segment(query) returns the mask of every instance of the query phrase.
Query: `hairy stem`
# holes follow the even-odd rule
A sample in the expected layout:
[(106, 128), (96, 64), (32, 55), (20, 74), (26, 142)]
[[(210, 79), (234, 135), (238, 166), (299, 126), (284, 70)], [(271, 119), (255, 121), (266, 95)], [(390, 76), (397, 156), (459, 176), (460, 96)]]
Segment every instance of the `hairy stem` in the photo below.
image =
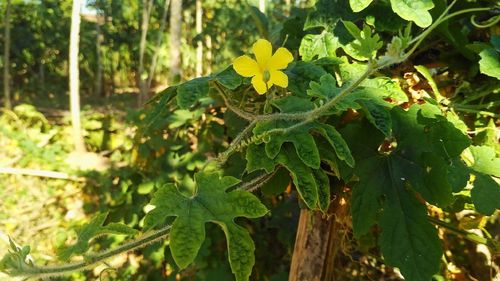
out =
[(244, 111), (230, 103), (228, 99), (225, 91), (223, 87), (216, 81), (214, 81), (214, 84), (222, 97), (228, 109), (234, 112), (235, 114), (244, 119), (250, 121), (255, 119), (255, 115), (252, 114)]
[(169, 225), (156, 231), (144, 235), (134, 240), (124, 244), (116, 248), (105, 251), (99, 252), (89, 256), (86, 256), (83, 261), (58, 265), (40, 267), (36, 266), (22, 266), (22, 272), (15, 274), (18, 276), (34, 278), (40, 278), (58, 276), (77, 271), (81, 271), (95, 266), (97, 263), (102, 262), (114, 256), (124, 253), (133, 251), (164, 239), (169, 234), (171, 226)]
[(263, 185), (275, 175), (278, 169), (275, 169), (273, 172), (269, 173), (264, 173), (249, 181), (244, 183), (237, 187), (238, 189), (242, 189), (251, 192), (255, 191)]

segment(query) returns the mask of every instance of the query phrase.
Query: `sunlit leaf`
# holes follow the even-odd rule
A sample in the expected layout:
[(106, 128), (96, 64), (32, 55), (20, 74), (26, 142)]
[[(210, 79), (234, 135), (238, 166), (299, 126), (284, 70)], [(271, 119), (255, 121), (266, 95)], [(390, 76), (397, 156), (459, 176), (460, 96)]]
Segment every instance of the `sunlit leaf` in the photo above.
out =
[(199, 173), (195, 175), (196, 193), (190, 196), (183, 194), (172, 184), (166, 184), (159, 188), (150, 203), (156, 207), (145, 216), (145, 229), (149, 229), (164, 222), (167, 217), (176, 217), (173, 223), (170, 236), (170, 247), (174, 260), (180, 268), (184, 268), (193, 262), (205, 238), (205, 226), (207, 222), (215, 223), (221, 227), (227, 237), (228, 252), (231, 269), (238, 281), (248, 280), (252, 270), (255, 260), (254, 254), (255, 246), (247, 230), (235, 223), (234, 218), (239, 217), (256, 218), (265, 215), (267, 211), (266, 207), (252, 193), (238, 189), (226, 193), (227, 189), (239, 182), (235, 177), (220, 177), (215, 173)]

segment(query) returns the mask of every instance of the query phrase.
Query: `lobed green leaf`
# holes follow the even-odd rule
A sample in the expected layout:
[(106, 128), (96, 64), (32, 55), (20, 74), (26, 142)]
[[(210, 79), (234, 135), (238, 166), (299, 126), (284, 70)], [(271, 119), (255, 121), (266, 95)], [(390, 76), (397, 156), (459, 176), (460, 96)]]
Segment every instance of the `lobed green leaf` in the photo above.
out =
[(265, 215), (267, 211), (266, 207), (252, 193), (238, 189), (226, 193), (227, 189), (239, 182), (235, 177), (221, 177), (215, 173), (199, 173), (195, 175), (196, 191), (192, 196), (183, 195), (173, 184), (167, 184), (163, 186), (155, 193), (151, 203), (155, 208), (145, 216), (145, 228), (149, 229), (165, 221), (167, 217), (176, 217), (172, 226), (170, 237), (170, 244), (172, 255), (176, 263), (180, 268), (184, 268), (193, 262), (205, 238), (205, 224), (209, 222), (216, 223), (224, 230), (228, 243), (229, 262), (237, 281), (249, 280), (255, 260), (253, 252), (255, 248), (252, 239), (246, 230), (234, 223), (234, 218), (239, 217), (255, 218)]

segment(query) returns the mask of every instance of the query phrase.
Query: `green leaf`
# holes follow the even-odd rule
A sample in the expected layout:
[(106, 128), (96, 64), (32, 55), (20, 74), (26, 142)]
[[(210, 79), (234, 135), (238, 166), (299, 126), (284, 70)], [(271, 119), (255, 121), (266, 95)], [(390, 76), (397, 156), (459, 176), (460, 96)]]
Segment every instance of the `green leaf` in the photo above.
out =
[(397, 141), (397, 148), (389, 157), (397, 162), (398, 168), (402, 173), (400, 177), (411, 182), (412, 187), (424, 197), (428, 202), (441, 206), (445, 206), (451, 202), (451, 186), (443, 175), (446, 175), (449, 171), (447, 160), (459, 156), (464, 149), (470, 144), (469, 139), (457, 129), (442, 116), (435, 116), (435, 118), (427, 118), (422, 116), (422, 111), (419, 110), (419, 106), (413, 105), (409, 111), (405, 111), (400, 108), (396, 107), (392, 109), (393, 129), (394, 135)]
[(216, 81), (223, 85), (225, 87), (231, 90), (233, 90), (237, 88), (237, 87), (241, 85), (243, 80), (241, 76), (236, 73), (232, 66), (230, 66), (215, 75), (215, 77)]
[(288, 89), (295, 95), (305, 97), (308, 88), (311, 81), (319, 81), (323, 75), (327, 74), (325, 70), (321, 67), (311, 62), (298, 61), (292, 63), (285, 71), (288, 77), (289, 81)]
[(499, 53), (500, 51), (500, 35), (492, 35), (490, 41), (490, 42)]
[(320, 124), (315, 127), (315, 130), (317, 130), (321, 133), (334, 149), (338, 158), (344, 161), (351, 167), (353, 167), (355, 162), (353, 157), (347, 144), (339, 132), (334, 127), (327, 124)]
[(174, 111), (172, 115), (168, 116), (167, 120), (168, 126), (168, 128), (172, 129), (180, 127), (187, 124), (190, 120), (197, 119), (203, 114), (204, 110), (198, 110), (192, 111), (185, 109), (179, 109)]
[(486, 174), (495, 176), (500, 178), (500, 158), (496, 157), (495, 151), (492, 147), (486, 146), (471, 146), (470, 149), (474, 159), (474, 164), (470, 167), (475, 171)]
[(186, 82), (178, 86), (177, 91), (177, 102), (180, 108), (188, 108), (192, 106), (202, 98), (207, 96), (208, 94), (209, 87), (208, 83), (210, 79), (209, 77), (200, 77)]
[(385, 261), (388, 265), (398, 267), (407, 281), (423, 281), (431, 280), (432, 276), (438, 272), (442, 254), (442, 250), (436, 228), (427, 220), (427, 214), (425, 206), (419, 202), (415, 197), (406, 190), (403, 183), (396, 175), (392, 175), (389, 168), (387, 176), (395, 183), (399, 181), (399, 184), (386, 187), (386, 199), (380, 221), (382, 232), (380, 236), (379, 244)]
[(447, 172), (447, 179), (454, 193), (458, 193), (465, 188), (470, 177), (470, 169), (466, 165), (461, 159), (460, 157), (456, 157), (451, 159), (451, 163)]
[(139, 185), (137, 189), (138, 194), (148, 194), (153, 190), (155, 185), (154, 181), (146, 181), (148, 182), (143, 182), (140, 184)]
[(177, 90), (177, 86), (171, 86), (159, 93), (154, 96), (147, 104), (154, 104), (154, 109), (148, 112), (144, 121), (147, 125), (144, 127), (148, 128), (152, 127), (155, 128), (163, 126), (163, 119), (168, 113), (168, 106), (167, 106), (170, 102), (176, 95)]
[(278, 108), (281, 112), (287, 113), (291, 113), (306, 112), (314, 109), (315, 107), (314, 103), (309, 100), (308, 98), (304, 98), (295, 96), (288, 96), (286, 97), (272, 100), (272, 104)]
[(162, 222), (168, 217), (175, 216), (170, 235), (170, 248), (176, 264), (181, 268), (187, 267), (195, 258), (205, 238), (205, 223), (210, 222), (215, 223), (222, 228), (227, 238), (229, 259), (231, 268), (236, 277), (236, 281), (249, 280), (255, 260), (254, 254), (255, 246), (247, 231), (233, 221), (237, 217), (257, 218), (265, 215), (267, 211), (266, 207), (252, 194), (246, 191), (237, 189), (230, 192), (226, 192), (228, 188), (239, 182), (235, 177), (221, 177), (215, 173), (199, 173), (195, 175), (196, 187), (196, 193), (189, 197), (183, 194), (172, 184), (167, 184), (161, 187), (155, 194), (151, 202), (156, 208), (147, 214), (145, 220), (145, 229), (149, 229)]
[(17, 276), (24, 276), (27, 270), (34, 269), (33, 259), (28, 257), (30, 250), (30, 246), (18, 246), (10, 236), (8, 237), (10, 248), (5, 254), (0, 261), (0, 271), (12, 277)]
[(306, 166), (297, 155), (297, 154), (290, 146), (285, 144), (283, 147), (283, 151), (279, 154), (277, 158), (277, 162), (284, 166), (290, 172), (292, 176), (293, 182), (299, 194), (309, 209), (315, 209), (319, 199), (318, 194), (318, 187), (312, 171), (310, 167)]
[[(296, 129), (288, 133), (282, 134), (276, 134), (271, 137), (269, 142), (267, 142), (265, 147), (268, 157), (273, 158), (277, 155), (281, 149), (282, 144), (286, 142), (291, 142), (294, 146), (299, 157), (305, 164), (312, 168), (318, 169), (320, 164), (320, 159), (318, 150), (315, 143), (314, 139), (310, 133), (309, 134), (308, 128), (305, 126), (299, 129)], [(286, 128), (291, 126), (292, 124), (287, 122), (286, 126), (281, 126), (282, 128)], [(256, 127), (257, 130), (262, 128), (260, 127)]]
[(495, 210), (500, 209), (500, 187), (499, 183), (495, 181), (492, 177), (485, 175), (481, 174), (477, 174), (474, 182), (474, 186), (471, 192), (471, 198), (474, 204), (477, 211), (483, 214), (488, 215), (492, 215)]
[(320, 77), (320, 82), (311, 81), (309, 85), (310, 89), (307, 90), (307, 95), (314, 97), (323, 98), (328, 100), (336, 96), (340, 93), (341, 89), (337, 88), (337, 83), (334, 77), (330, 74), (326, 74)]
[(264, 169), (267, 173), (271, 173), (274, 169), (275, 165), (275, 161), (267, 156), (264, 144), (262, 145), (250, 144), (246, 151), (246, 158), (247, 162), (246, 169), (249, 173), (253, 172), (257, 170)]
[(383, 104), (384, 105), (388, 105), (383, 99), (385, 93), (376, 88), (366, 87), (358, 87), (357, 89), (343, 97), (335, 104), (335, 110), (339, 112), (345, 111), (349, 109), (357, 109), (361, 108), (362, 103), (360, 102), (364, 100), (373, 103)]
[(375, 27), (378, 32), (383, 32), (388, 31), (395, 34), (400, 30), (408, 23), (396, 14), (389, 12), (391, 9), (389, 1), (385, 0), (383, 1), (376, 1), (367, 8), (361, 15), (361, 17), (366, 14), (365, 20), (367, 24)]
[[(345, 128), (342, 132), (351, 145), (356, 162), (355, 173), (359, 178), (359, 182), (353, 186), (351, 210), (353, 217), (353, 228), (355, 237), (361, 237), (369, 232), (370, 228), (379, 220), (378, 214), (381, 213), (379, 224), (382, 229), (379, 241), (382, 253), (387, 264), (399, 267), (406, 280), (430, 280), (432, 275), (438, 271), (442, 252), (436, 229), (428, 222), (425, 205), (417, 200), (412, 189), (417, 185), (431, 184), (430, 189), (441, 189), (440, 185), (424, 179), (428, 178), (426, 170), (421, 168), (416, 162), (420, 157), (406, 159), (402, 157), (403, 151), (419, 145), (418, 143), (398, 145), (396, 149), (387, 155), (379, 153), (380, 142), (384, 141), (384, 136), (366, 121), (359, 123), (353, 123)], [(400, 134), (397, 130), (393, 128), (396, 137)], [(414, 132), (419, 127), (407, 129)], [(416, 112), (405, 112), (403, 114), (416, 114)], [(405, 123), (409, 126), (413, 123)], [(384, 203), (381, 207), (382, 198)]]
[(320, 34), (308, 34), (303, 37), (299, 50), (299, 53), (304, 61), (310, 61), (316, 58), (320, 59), (326, 57), (336, 57), (336, 51), (340, 46), (337, 39), (331, 32), (324, 31)]
[(406, 280), (429, 280), (439, 269), (442, 251), (436, 229), (428, 221), (425, 203), (420, 201), (424, 198), (428, 203), (446, 206), (452, 202), (452, 188), (459, 191), (468, 181), (468, 169), (460, 159), (460, 154), (470, 143), (467, 137), (457, 130), (436, 110), (425, 105), (414, 105), (407, 111), (395, 106), (391, 111), (393, 137), (397, 143), (392, 149), (383, 149), (390, 146), (385, 141), (384, 135), (365, 119), (350, 124), (341, 130), (342, 134), (349, 144), (356, 163), (354, 172), (360, 180), (352, 187), (351, 211), (353, 218), (353, 229), (355, 237), (359, 238), (368, 233), (371, 227), (378, 222), (382, 231), (379, 238), (381, 250), (387, 265), (399, 267)]
[(479, 54), (481, 58), (479, 62), (480, 70), (480, 72), (486, 75), (500, 79), (500, 56), (498, 52), (494, 49), (492, 48), (487, 48), (480, 52)]
[(392, 108), (393, 130), (399, 132), (395, 135), (398, 142), (398, 146), (403, 146), (408, 145), (412, 149), (407, 149), (405, 154), (415, 158), (423, 152), (430, 152), (435, 153), (445, 158), (452, 158), (460, 155), (462, 151), (470, 145), (470, 139), (465, 135), (444, 117), (440, 115), (440, 110), (435, 106), (428, 104), (420, 106), (414, 105), (406, 112), (400, 108), (396, 107)]
[(265, 184), (262, 185), (261, 190), (264, 195), (270, 196), (274, 196), (283, 193), (287, 186), (289, 185), (291, 180), (289, 172), (286, 169), (282, 168), (278, 168), (278, 169), (272, 178), (268, 180)]
[(432, 23), (432, 16), (428, 11), (434, 7), (433, 0), (390, 0), (391, 4), (392, 10), (402, 18), (406, 20), (415, 22), (417, 26), (424, 28), (430, 26)]
[(58, 255), (60, 259), (64, 260), (68, 260), (71, 256), (75, 254), (79, 255), (83, 254), (88, 251), (90, 247), (89, 243), (91, 239), (104, 234), (114, 234), (133, 235), (137, 233), (138, 231), (120, 223), (111, 223), (107, 225), (103, 225), (107, 217), (108, 213), (103, 213), (97, 215), (93, 217), (89, 223), (83, 226), (77, 230), (77, 234), (78, 238), (76, 243), (70, 246), (65, 247), (58, 250)]
[[(305, 164), (315, 169), (318, 169), (320, 164), (320, 159), (317, 147), (313, 137), (309, 132), (311, 128), (312, 124), (307, 124), (289, 131), (281, 132), (272, 134), (266, 142), (265, 149), (268, 157), (274, 159), (279, 153), (284, 142), (288, 142), (293, 143), (299, 157)], [(288, 113), (306, 111), (312, 109), (312, 103), (306, 100), (291, 96), (277, 101), (275, 103), (283, 113)], [(297, 123), (295, 121), (277, 120), (273, 120), (269, 121), (262, 121), (258, 122), (253, 130), (254, 135), (258, 136), (259, 135), (265, 134), (271, 130), (281, 129), (285, 130)]]
[(328, 210), (330, 203), (330, 184), (329, 179), (327, 175), (323, 170), (319, 169), (317, 170), (313, 170), (313, 175), (317, 185), (318, 189), (318, 206), (321, 211), (326, 213)]
[(356, 166), (355, 173), (364, 177), (353, 188), (351, 203), (351, 211), (354, 236), (358, 239), (369, 232), (370, 227), (374, 225), (377, 221), (377, 215), (381, 207), (380, 202), (384, 187), (391, 184), (386, 177), (380, 179), (379, 175), (384, 173), (383, 159), (377, 157), (373, 157), (360, 162)]
[(314, 10), (308, 14), (306, 21), (304, 25), (304, 30), (308, 30), (314, 28), (321, 27), (328, 30), (333, 30), (337, 24), (340, 19), (351, 19), (354, 17), (351, 10), (349, 6), (345, 0), (320, 0), (316, 2)]
[(359, 101), (365, 113), (368, 120), (387, 137), (392, 136), (392, 119), (389, 110), (385, 107), (373, 102), (369, 101)]
[(362, 61), (371, 59), (375, 57), (378, 49), (382, 48), (382, 43), (378, 34), (372, 35), (371, 29), (368, 25), (364, 24), (362, 31), (353, 23), (348, 21), (343, 21), (344, 25), (347, 30), (355, 39), (354, 41), (344, 46), (343, 47), (344, 51), (354, 58)]
[(408, 97), (405, 92), (401, 89), (400, 85), (396, 82), (387, 77), (374, 77), (376, 78), (365, 79), (360, 85), (367, 88), (373, 88), (377, 89), (382, 92), (381, 96), (395, 99), (395, 100), (403, 102), (408, 102)]
[(349, 0), (350, 5), (351, 9), (355, 12), (359, 12), (363, 10), (370, 5), (373, 1), (374, 0)]

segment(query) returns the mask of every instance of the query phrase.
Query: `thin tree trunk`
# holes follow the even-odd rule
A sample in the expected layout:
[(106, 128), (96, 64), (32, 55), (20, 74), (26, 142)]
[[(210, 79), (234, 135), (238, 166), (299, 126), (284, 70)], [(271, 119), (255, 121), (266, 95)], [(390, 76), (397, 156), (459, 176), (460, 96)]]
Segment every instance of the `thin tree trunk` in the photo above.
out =
[(72, 134), (76, 152), (85, 152), (85, 146), (81, 130), (80, 111), (79, 79), (79, 64), (78, 60), (79, 52), (79, 43), (80, 21), (80, 14), (81, 0), (73, 0), (70, 37), (69, 62), (69, 77), (70, 99), (70, 106), (72, 126)]
[(10, 35), (10, 17), (11, 1), (7, 0), (5, 13), (4, 24), (4, 70), (3, 76), (5, 107), (10, 110), (12, 106), (11, 102), (10, 87), (10, 46), (11, 42)]
[(348, 207), (342, 196), (333, 202), (328, 213), (328, 219), (322, 213), (310, 211), (306, 209), (301, 210), (292, 260), (289, 276), (289, 281), (332, 281), (336, 280), (335, 275), (334, 266), (342, 244), (345, 237), (343, 219), (348, 217)]
[(110, 84), (111, 90), (109, 94), (107, 95), (108, 97), (115, 94), (116, 89), (115, 74), (116, 74), (115, 69), (114, 57), (113, 48), (113, 43), (109, 44), (108, 55), (110, 66)]
[[(196, 56), (196, 76), (199, 77), (203, 75), (203, 46), (201, 38), (201, 36), (197, 43)], [(203, 14), (202, 1), (200, 0), (196, 0), (196, 32), (198, 35), (202, 33), (202, 20)]]
[(95, 85), (95, 91), (96, 96), (102, 96), (103, 82), (103, 73), (102, 58), (101, 47), (103, 39), (103, 37), (100, 26), (99, 15), (96, 17), (98, 18), (96, 24), (96, 51), (97, 69)]
[(139, 87), (138, 106), (142, 106), (144, 100), (146, 95), (146, 82), (144, 76), (143, 78), (144, 72), (144, 59), (145, 51), (147, 40), (147, 35), (151, 13), (151, 11), (153, 4), (153, 0), (143, 0), (142, 14), (141, 33), (140, 45), (139, 54), (139, 67), (137, 75), (137, 79)]
[(266, 0), (259, 0), (259, 10), (263, 13), (265, 13), (266, 7)]
[(166, 22), (170, 0), (165, 0), (164, 5), (163, 13), (162, 13), (160, 29), (157, 38), (155, 48), (155, 50), (150, 67), (148, 75), (147, 86), (147, 92), (149, 93), (156, 69), (157, 64), (159, 55), (160, 48), (163, 40), (165, 28), (166, 28)]
[(45, 92), (45, 74), (44, 63), (44, 59), (42, 59), (40, 60), (39, 69), (40, 87), (43, 92), (44, 94)]
[(207, 35), (205, 40), (206, 48), (206, 70), (207, 73), (211, 73), (212, 71), (212, 59), (213, 61), (212, 52), (212, 40), (210, 35)]
[(171, 4), (170, 21), (170, 59), (169, 63), (170, 79), (171, 84), (178, 82), (180, 80), (181, 72), (181, 54), (180, 52), (181, 42), (182, 12), (182, 0), (172, 0)]
[(286, 16), (290, 16), (291, 8), (291, 0), (285, 0), (285, 14)]

